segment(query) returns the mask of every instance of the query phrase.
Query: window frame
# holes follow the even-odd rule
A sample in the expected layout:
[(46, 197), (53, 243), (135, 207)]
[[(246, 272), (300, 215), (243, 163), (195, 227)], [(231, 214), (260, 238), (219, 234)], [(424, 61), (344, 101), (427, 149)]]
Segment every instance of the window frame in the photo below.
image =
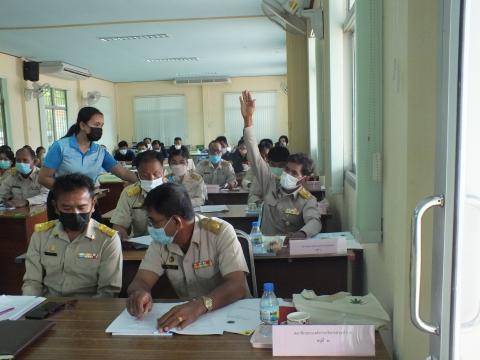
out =
[[(47, 105), (44, 101), (44, 110), (52, 110), (52, 114), (53, 136), (54, 138), (52, 143), (65, 135), (66, 134), (58, 134), (56, 111), (64, 111), (65, 113), (66, 127), (68, 132), (68, 103), (67, 90), (65, 89), (53, 88), (53, 87), (48, 90), (50, 94), (51, 101), (52, 105)], [(56, 98), (54, 95), (56, 91), (60, 91), (64, 93), (65, 106), (60, 105), (56, 104)], [(45, 116), (45, 120), (47, 121), (47, 116)]]
[(0, 127), (3, 131), (4, 142), (1, 144), (1, 140), (0, 142), (0, 146), (1, 145), (8, 145), (9, 135), (8, 137), (7, 124), (7, 119), (6, 102), (6, 98), (4, 95), (4, 91), (7, 89), (4, 89), (5, 83), (2, 78), (1, 80), (0, 78)]

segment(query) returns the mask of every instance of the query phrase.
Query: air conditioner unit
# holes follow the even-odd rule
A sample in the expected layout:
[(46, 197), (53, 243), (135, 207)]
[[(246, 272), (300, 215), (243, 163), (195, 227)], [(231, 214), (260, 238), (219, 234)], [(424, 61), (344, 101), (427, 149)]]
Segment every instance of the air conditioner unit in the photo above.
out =
[(182, 86), (183, 85), (213, 85), (230, 84), (231, 82), (231, 78), (227, 77), (203, 77), (201, 78), (178, 78), (174, 80), (174, 84)]
[(91, 77), (91, 73), (86, 69), (79, 67), (66, 63), (59, 61), (49, 61), (45, 62), (40, 62), (40, 73), (57, 77), (64, 79), (73, 80), (82, 80)]

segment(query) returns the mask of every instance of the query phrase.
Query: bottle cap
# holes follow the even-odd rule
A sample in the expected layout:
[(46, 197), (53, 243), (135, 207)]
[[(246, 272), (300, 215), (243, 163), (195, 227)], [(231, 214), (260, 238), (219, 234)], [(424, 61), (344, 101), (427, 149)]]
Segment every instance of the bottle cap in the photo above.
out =
[(263, 287), (263, 291), (265, 292), (270, 291), (268, 292), (273, 292), (274, 290), (274, 284), (272, 283), (264, 283)]
[(252, 227), (258, 227), (258, 221), (255, 221), (251, 223), (252, 225)]

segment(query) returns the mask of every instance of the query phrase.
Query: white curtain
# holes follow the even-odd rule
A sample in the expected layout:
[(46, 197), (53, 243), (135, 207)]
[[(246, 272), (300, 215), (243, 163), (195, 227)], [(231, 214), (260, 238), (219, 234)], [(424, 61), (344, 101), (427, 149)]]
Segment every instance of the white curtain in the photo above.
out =
[[(254, 117), (254, 130), (258, 141), (264, 138), (269, 138), (276, 142), (281, 134), (279, 134), (277, 122), (277, 92), (272, 91), (266, 92), (253, 92), (252, 94), (256, 102), (256, 109)], [(243, 134), (243, 119), (241, 115), (239, 99), (240, 93), (224, 93), (225, 135), (231, 145), (235, 145)]]
[(134, 102), (135, 141), (142, 141), (146, 136), (153, 140), (158, 139), (167, 146), (173, 144), (175, 136), (181, 137), (184, 144), (188, 144), (186, 124), (185, 96), (168, 95), (166, 96), (135, 97)]

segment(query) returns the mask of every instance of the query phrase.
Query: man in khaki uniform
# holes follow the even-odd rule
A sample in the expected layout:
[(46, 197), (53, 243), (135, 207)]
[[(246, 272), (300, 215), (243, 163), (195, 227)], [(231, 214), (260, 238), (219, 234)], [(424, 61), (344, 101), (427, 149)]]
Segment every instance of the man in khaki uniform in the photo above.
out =
[(117, 296), (120, 291), (122, 283), (122, 251), (118, 233), (104, 225), (97, 222), (91, 218), (95, 203), (93, 182), (88, 177), (78, 174), (71, 174), (57, 178), (53, 188), (55, 205), (60, 219), (36, 225), (26, 255), (26, 270), (22, 290), (24, 295), (47, 296), (78, 296), (111, 297)]
[(226, 186), (233, 188), (237, 185), (236, 176), (232, 164), (227, 161), (222, 159), (222, 149), (220, 143), (213, 141), (209, 144), (209, 160), (204, 160), (198, 163), (196, 170), (203, 178), (206, 184), (215, 184), (221, 187)]
[(321, 231), (320, 211), (317, 206), (317, 199), (300, 184), (311, 173), (313, 166), (312, 161), (303, 154), (295, 154), (288, 157), (286, 165), (278, 181), (265, 161), (260, 157), (253, 129), (253, 113), (255, 109), (255, 102), (247, 90), (241, 96), (241, 108), (244, 119), (244, 139), (247, 146), (247, 152), (251, 166), (259, 185), (264, 201), (262, 216), (261, 230), (264, 235), (287, 235), (287, 238), (299, 238), (312, 237)]
[(250, 295), (245, 275), (248, 269), (241, 246), (231, 225), (219, 219), (211, 219), (195, 214), (185, 188), (176, 184), (169, 183), (160, 186), (148, 194), (145, 203), (151, 223), (149, 231), (153, 239), (134, 279), (128, 289), (127, 309), (131, 315), (141, 318), (152, 307), (151, 289), (162, 275), (166, 274), (179, 297), (194, 299), (187, 303), (175, 307), (158, 320), (158, 328), (162, 331), (168, 331), (172, 328), (182, 328), (195, 321), (201, 314), (224, 306)]
[(20, 207), (36, 205), (41, 205), (46, 203), (49, 190), (38, 183), (38, 176), (40, 171), (41, 170), (34, 165), (35, 155), (32, 149), (22, 148), (16, 152), (16, 169), (7, 177), (2, 182), (0, 186), (0, 199), (2, 199), (9, 205), (16, 207)]
[(176, 149), (170, 152), (169, 161), (169, 166), (171, 174), (167, 176), (168, 182), (175, 183), (183, 185), (186, 189), (192, 202), (193, 207), (204, 205), (207, 195), (207, 191), (205, 183), (201, 176), (193, 170), (188, 170), (188, 160), (185, 152), (184, 151)]
[(129, 236), (129, 232), (130, 226), (133, 237), (148, 235), (147, 226), (147, 214), (143, 206), (144, 201), (146, 196), (149, 191), (163, 183), (164, 170), (163, 167), (163, 157), (161, 153), (151, 150), (139, 154), (134, 161), (138, 170), (139, 182), (126, 187), (122, 192), (114, 212), (110, 221), (113, 225), (113, 228), (119, 232), (121, 240), (127, 240)]

